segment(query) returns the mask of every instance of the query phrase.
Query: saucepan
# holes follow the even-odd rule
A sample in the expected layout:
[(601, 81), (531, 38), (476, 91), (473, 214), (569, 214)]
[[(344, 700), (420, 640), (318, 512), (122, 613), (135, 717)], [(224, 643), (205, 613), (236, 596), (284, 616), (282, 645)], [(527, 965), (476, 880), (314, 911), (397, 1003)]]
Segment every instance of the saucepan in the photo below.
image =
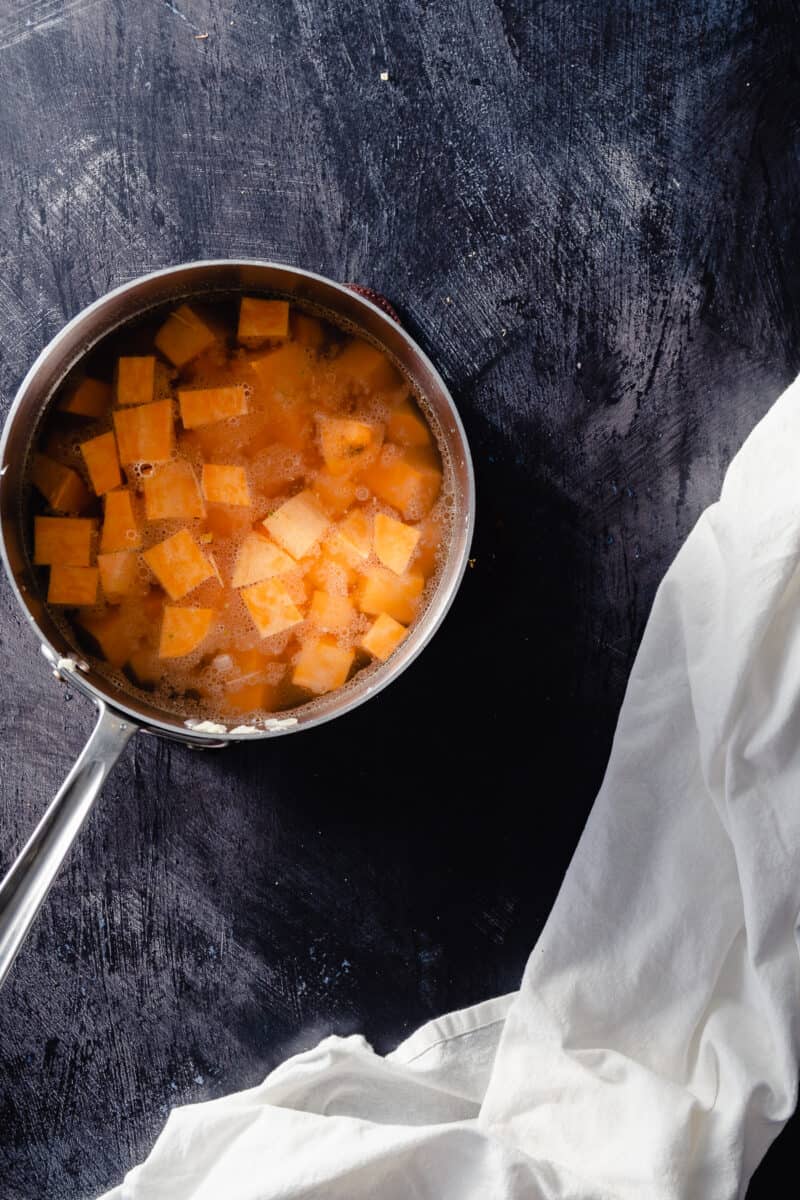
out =
[[(474, 520), (474, 479), (468, 445), (455, 405), (440, 375), (417, 344), (388, 312), (381, 299), (305, 270), (272, 262), (217, 260), (180, 265), (140, 277), (112, 291), (78, 314), (44, 349), (24, 379), (9, 412), (0, 446), (0, 548), (13, 592), (56, 678), (94, 703), (99, 720), (83, 752), (0, 886), (0, 980), (2, 984), (57, 872), (110, 771), (129, 739), (139, 731), (202, 748), (220, 748), (239, 740), (262, 740), (297, 733), (339, 716), (379, 694), (413, 661), (436, 631), (454, 597), (466, 567)], [(189, 722), (121, 690), (90, 664), (50, 615), (31, 564), (26, 464), (48, 406), (70, 370), (108, 333), (155, 307), (173, 301), (244, 292), (279, 296), (357, 331), (383, 348), (411, 381), (438, 434), (453, 511), (449, 540), (436, 588), (410, 634), (383, 666), (357, 675), (346, 687), (256, 727)]]

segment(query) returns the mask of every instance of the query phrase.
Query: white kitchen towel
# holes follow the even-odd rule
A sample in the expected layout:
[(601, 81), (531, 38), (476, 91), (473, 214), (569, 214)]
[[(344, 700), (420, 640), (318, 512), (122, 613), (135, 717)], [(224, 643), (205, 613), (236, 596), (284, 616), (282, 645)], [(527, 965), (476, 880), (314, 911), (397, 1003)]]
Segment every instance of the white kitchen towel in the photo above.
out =
[(720, 500), (702, 515), (658, 591), (626, 693), (606, 777), (546, 927), (531, 954), (519, 992), (431, 1022), (384, 1059), (358, 1037), (325, 1039), (316, 1049), (292, 1058), (251, 1091), (173, 1111), (151, 1154), (106, 1200), (677, 1200), (723, 1200), (744, 1195), (750, 1175), (795, 1106), (800, 1034), (800, 707), (800, 383), (792, 385), (753, 432), (727, 472)]

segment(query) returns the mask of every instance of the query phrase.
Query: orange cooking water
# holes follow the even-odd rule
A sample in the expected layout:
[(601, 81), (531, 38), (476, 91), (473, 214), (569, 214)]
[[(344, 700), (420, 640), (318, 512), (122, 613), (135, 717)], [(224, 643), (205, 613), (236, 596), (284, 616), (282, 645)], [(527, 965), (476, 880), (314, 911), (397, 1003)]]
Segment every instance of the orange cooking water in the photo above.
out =
[(51, 608), (80, 645), (115, 682), (152, 693), (155, 704), (175, 712), (238, 721), (296, 707), (343, 686), (359, 671), (390, 658), (420, 613), (439, 566), (448, 530), (448, 509), (436, 436), (404, 376), (379, 348), (283, 300), (249, 296), (203, 304), (186, 302), (108, 336), (79, 372), (67, 380), (38, 440), (30, 471), (36, 507), (34, 556)]

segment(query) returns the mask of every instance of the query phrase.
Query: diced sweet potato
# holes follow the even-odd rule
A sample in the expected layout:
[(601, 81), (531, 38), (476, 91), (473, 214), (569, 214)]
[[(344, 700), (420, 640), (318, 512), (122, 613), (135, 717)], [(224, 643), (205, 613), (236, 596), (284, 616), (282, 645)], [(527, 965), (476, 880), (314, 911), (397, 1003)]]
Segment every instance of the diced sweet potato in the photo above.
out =
[(331, 545), (325, 545), (318, 556), (306, 568), (305, 578), (311, 587), (337, 594), (346, 595), (356, 580), (356, 574), (350, 562)]
[(227, 386), (232, 382), (231, 375), (234, 370), (245, 374), (249, 369), (239, 352), (229, 353), (225, 340), (226, 335), (220, 330), (216, 330), (218, 340), (180, 370), (180, 386), (187, 388), (194, 386), (210, 387)]
[(115, 552), (98, 554), (97, 561), (103, 593), (109, 603), (115, 604), (141, 590), (137, 553), (130, 551), (117, 551)]
[(401, 384), (402, 379), (397, 370), (384, 353), (366, 341), (356, 338), (347, 343), (333, 363), (333, 368), (337, 376), (341, 379), (355, 392), (367, 392), (393, 390)]
[(159, 649), (159, 658), (170, 658), (183, 657), (193, 652), (207, 637), (216, 614), (214, 609), (165, 605), (163, 612)]
[(178, 392), (181, 419), (185, 428), (190, 429), (245, 415), (248, 411), (247, 396), (243, 384), (222, 387), (182, 390)]
[(143, 404), (116, 411), (113, 415), (120, 461), (124, 464), (143, 463), (156, 464), (170, 459), (174, 442), (174, 423), (171, 400), (165, 400), (147, 404)]
[(304, 465), (300, 454), (285, 445), (275, 443), (264, 448), (251, 458), (250, 477), (254, 491), (264, 498), (269, 499), (287, 492), (296, 481), (302, 478), (304, 471)]
[(156, 348), (176, 367), (182, 367), (210, 347), (216, 340), (215, 332), (185, 303), (174, 311), (167, 319), (155, 337)]
[(130, 492), (126, 488), (106, 493), (103, 525), (101, 534), (100, 549), (102, 553), (136, 549), (141, 546), (141, 533), (134, 514)]
[(197, 518), (205, 515), (205, 508), (193, 467), (187, 460), (180, 459), (166, 463), (157, 469), (154, 474), (144, 479), (143, 484), (146, 517), (148, 521)]
[(118, 404), (122, 406), (147, 404), (153, 402), (155, 389), (156, 360), (154, 356), (122, 356), (117, 363), (116, 386), (116, 399)]
[(355, 615), (355, 609), (349, 598), (345, 595), (319, 590), (315, 590), (312, 595), (309, 613), (309, 617), (316, 626), (326, 632), (335, 632), (346, 628), (351, 622)]
[(342, 516), (354, 501), (358, 485), (346, 475), (333, 475), (324, 469), (317, 473), (312, 485), (312, 490), (332, 518)]
[(252, 359), (251, 366), (254, 376), (256, 391), (256, 403), (260, 406), (268, 404), (278, 395), (285, 397), (307, 396), (313, 376), (313, 360), (306, 348), (297, 342), (288, 342), (282, 346)]
[(240, 343), (247, 346), (257, 346), (271, 338), (287, 338), (289, 331), (289, 305), (287, 301), (265, 299), (250, 297), (241, 298), (237, 336)]
[(311, 492), (306, 490), (288, 500), (263, 521), (263, 525), (278, 544), (296, 559), (304, 557), (320, 539), (326, 531), (330, 523), (329, 518)]
[(385, 661), (390, 656), (407, 634), (407, 628), (386, 613), (380, 613), (361, 640), (360, 644), (362, 648), (381, 661)]
[(80, 626), (88, 632), (99, 648), (101, 656), (114, 667), (122, 667), (127, 661), (132, 648), (131, 635), (125, 613), (120, 609), (116, 608), (99, 615), (91, 613), (78, 615), (77, 620)]
[(229, 653), (231, 658), (235, 675), (239, 679), (248, 679), (255, 675), (264, 676), (268, 668), (280, 667), (278, 678), (285, 669), (285, 664), (276, 664), (273, 656), (262, 647), (258, 646), (245, 649), (231, 649)]
[(302, 345), (318, 352), (325, 343), (326, 337), (323, 325), (319, 320), (297, 310), (293, 309), (290, 314), (290, 327), (292, 338)]
[(202, 487), (205, 498), (210, 502), (237, 507), (250, 507), (251, 501), (246, 472), (242, 467), (229, 465), (204, 464), (202, 468)]
[(248, 535), (240, 546), (234, 570), (232, 584), (234, 588), (246, 587), (262, 580), (286, 573), (294, 568), (296, 564), (289, 555), (263, 534), (256, 532)]
[(266, 414), (259, 412), (250, 412), (232, 421), (223, 421), (197, 427), (190, 430), (181, 429), (177, 434), (177, 444), (179, 453), (189, 454), (193, 458), (198, 456), (207, 462), (224, 464), (241, 455), (249, 455), (251, 444), (258, 439), (267, 425)]
[(403, 454), (387, 453), (390, 447), (384, 449), (377, 461), (366, 468), (360, 476), (360, 480), (381, 500), (399, 511), (406, 520), (419, 520), (426, 515), (437, 498), (441, 487), (442, 477), (439, 468), (422, 459), (415, 459), (411, 450)]
[(30, 480), (48, 502), (51, 508), (59, 512), (78, 513), (84, 510), (91, 502), (90, 493), (77, 472), (47, 456), (37, 453), (33, 455)]
[(373, 567), (366, 570), (358, 592), (358, 606), (362, 612), (372, 615), (378, 615), (384, 612), (403, 624), (409, 624), (414, 618), (418, 609), (425, 581), (421, 575), (415, 573), (399, 576), (382, 567)]
[(308, 401), (298, 396), (281, 396), (274, 397), (269, 410), (269, 427), (272, 439), (283, 444), (296, 452), (307, 455), (313, 448), (313, 421)]
[(122, 479), (115, 437), (111, 431), (81, 443), (81, 450), (94, 491), (98, 496), (120, 486)]
[(386, 440), (405, 446), (416, 447), (428, 446), (431, 442), (431, 434), (428, 426), (418, 411), (409, 402), (403, 402), (392, 410), (388, 418), (386, 426)]
[(374, 522), (374, 547), (376, 555), (380, 562), (399, 576), (406, 571), (421, 536), (418, 530), (383, 513), (377, 513)]
[(69, 413), (73, 415), (96, 419), (104, 415), (110, 409), (112, 394), (112, 388), (107, 382), (85, 377), (74, 386), (69, 389), (58, 404), (59, 411)]
[(331, 539), (332, 544), (340, 549), (345, 555), (347, 560), (352, 563), (366, 560), (372, 551), (373, 543), (373, 523), (370, 513), (360, 508), (355, 508), (335, 526)]
[(92, 545), (96, 524), (93, 519), (37, 516), (34, 520), (34, 563), (38, 565), (57, 564), (75, 566), (89, 566), (92, 560)]
[(349, 418), (341, 418), (317, 415), (317, 420), (322, 454), (327, 470), (333, 475), (340, 475), (350, 473), (363, 467), (376, 456), (382, 442), (383, 434), (382, 427)]
[(142, 556), (171, 599), (176, 602), (206, 580), (217, 577), (216, 567), (210, 562), (188, 530), (184, 529), (145, 551)]
[(306, 640), (299, 653), (292, 676), (292, 682), (297, 686), (318, 695), (329, 692), (343, 685), (346, 681), (355, 656), (354, 650), (340, 647), (333, 637), (321, 637)]
[(50, 569), (50, 575), (47, 599), (51, 605), (88, 606), (96, 603), (99, 574), (97, 567), (54, 564)]
[(265, 681), (261, 680), (238, 685), (227, 690), (222, 701), (222, 708), (224, 712), (243, 716), (261, 710), (276, 711), (278, 691), (276, 686)]
[(222, 506), (210, 505), (207, 510), (205, 521), (205, 528), (215, 537), (226, 538), (239, 536), (251, 527), (252, 517), (250, 510), (241, 508), (233, 509)]
[(253, 586), (244, 588), (240, 594), (261, 637), (266, 638), (279, 633), (303, 621), (303, 615), (292, 600), (291, 594), (282, 581), (278, 578), (264, 579)]

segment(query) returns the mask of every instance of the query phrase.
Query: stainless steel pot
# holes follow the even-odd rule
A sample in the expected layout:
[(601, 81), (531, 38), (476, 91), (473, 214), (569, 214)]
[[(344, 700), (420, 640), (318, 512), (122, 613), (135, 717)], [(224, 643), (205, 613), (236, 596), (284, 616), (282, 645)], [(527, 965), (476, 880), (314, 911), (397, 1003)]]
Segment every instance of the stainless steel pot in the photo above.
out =
[[(99, 793), (107, 775), (130, 738), (140, 729), (198, 747), (221, 747), (238, 740), (263, 740), (306, 729), (344, 713), (374, 696), (398, 676), (420, 652), (442, 621), (462, 578), (467, 561), (474, 520), (474, 481), (466, 435), (448, 390), (430, 361), (401, 327), (369, 299), (327, 278), (285, 265), (256, 261), (219, 260), (191, 263), (155, 272), (117, 288), (78, 314), (44, 349), (23, 381), (9, 412), (0, 446), (0, 548), (12, 589), (56, 677), (93, 701), (100, 716), (85, 749), (0, 886), (0, 986), (4, 980), (64, 858)], [(70, 369), (103, 337), (122, 324), (167, 301), (232, 292), (256, 292), (281, 296), (348, 323), (382, 345), (410, 377), (438, 425), (454, 510), (452, 537), (435, 592), (412, 632), (383, 668), (358, 675), (346, 688), (317, 700), (311, 708), (298, 708), (255, 732), (238, 727), (188, 728), (182, 718), (148, 704), (119, 689), (86, 662), (53, 621), (44, 604), (26, 549), (25, 465), (46, 408)]]

